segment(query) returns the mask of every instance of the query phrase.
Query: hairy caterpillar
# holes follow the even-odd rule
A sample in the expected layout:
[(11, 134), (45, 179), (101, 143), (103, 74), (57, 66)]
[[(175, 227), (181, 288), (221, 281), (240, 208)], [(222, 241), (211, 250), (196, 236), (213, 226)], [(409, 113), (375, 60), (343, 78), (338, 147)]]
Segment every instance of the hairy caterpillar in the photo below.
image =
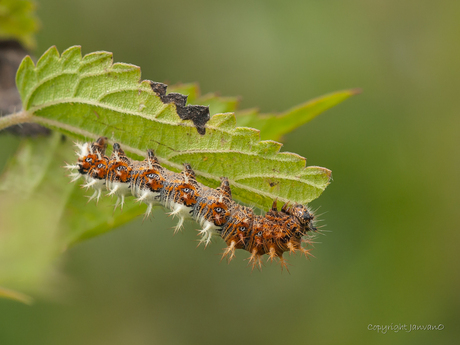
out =
[(261, 257), (267, 253), (270, 261), (277, 258), (283, 267), (287, 267), (283, 252), (300, 252), (308, 256), (312, 254), (301, 243), (311, 244), (312, 232), (317, 232), (314, 214), (304, 205), (286, 203), (279, 212), (276, 199), (271, 209), (264, 216), (256, 215), (250, 207), (240, 205), (233, 201), (228, 178), (222, 177), (220, 187), (214, 189), (197, 182), (195, 174), (190, 165), (184, 163), (184, 170), (179, 173), (172, 172), (160, 165), (152, 150), (148, 150), (146, 159), (142, 161), (133, 160), (126, 156), (119, 144), (114, 143), (111, 157), (106, 157), (107, 137), (101, 137), (93, 143), (77, 144), (79, 151), (77, 164), (65, 166), (78, 171), (71, 174), (72, 182), (83, 176), (86, 182), (83, 187), (94, 189), (94, 194), (89, 198), (99, 200), (103, 190), (107, 189), (109, 195), (118, 196), (115, 208), (122, 207), (127, 196), (134, 196), (137, 201), (147, 204), (145, 216), (149, 216), (154, 206), (162, 206), (170, 210), (170, 214), (179, 219), (174, 231), (180, 230), (185, 219), (194, 219), (200, 226), (200, 243), (209, 244), (213, 236), (218, 235), (226, 242), (227, 246), (222, 257), (232, 261), (236, 249), (243, 249), (251, 254), (249, 261), (254, 268), (262, 265)]

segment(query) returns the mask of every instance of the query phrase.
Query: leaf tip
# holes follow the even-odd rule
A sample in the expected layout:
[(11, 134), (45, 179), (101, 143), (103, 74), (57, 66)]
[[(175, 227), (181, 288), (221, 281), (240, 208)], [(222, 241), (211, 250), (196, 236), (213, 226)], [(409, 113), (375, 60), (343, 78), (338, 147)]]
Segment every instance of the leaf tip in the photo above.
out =
[(72, 55), (76, 53), (80, 53), (81, 56), (81, 46), (79, 45), (75, 45), (68, 48), (62, 52), (61, 57), (63, 57), (67, 55)]
[(258, 152), (259, 154), (268, 155), (273, 155), (278, 154), (283, 144), (272, 140), (263, 140), (265, 141), (260, 141), (257, 146)]
[(206, 125), (218, 128), (223, 129), (229, 130), (234, 128), (236, 125), (236, 119), (234, 113), (222, 113), (218, 114), (214, 114)]
[(81, 63), (80, 72), (83, 73), (89, 73), (97, 71), (101, 71), (108, 68), (113, 65), (113, 53), (105, 51), (96, 51), (85, 55), (82, 59)]
[(305, 176), (307, 175), (311, 176), (315, 175), (324, 177), (326, 185), (327, 185), (331, 182), (332, 178), (332, 171), (326, 168), (318, 166), (307, 166), (304, 171), (303, 175)]
[(27, 75), (30, 73), (34, 74), (35, 65), (32, 59), (29, 55), (28, 55), (23, 58), (23, 59), (16, 73), (16, 85), (19, 92), (23, 101), (26, 96), (26, 90), (25, 90), (27, 82)]
[(21, 69), (25, 69), (30, 67), (34, 68), (35, 66), (33, 61), (30, 55), (26, 55), (23, 59), (18, 69), (18, 73)]
[(46, 61), (50, 58), (55, 57), (55, 58), (59, 58), (59, 53), (56, 46), (54, 45), (52, 46), (46, 50), (38, 60), (36, 66), (38, 67), (40, 66)]
[(246, 127), (237, 127), (233, 129), (233, 133), (234, 135), (243, 136), (247, 139), (249, 143), (253, 143), (255, 144), (259, 142), (260, 140), (260, 130), (254, 128)]

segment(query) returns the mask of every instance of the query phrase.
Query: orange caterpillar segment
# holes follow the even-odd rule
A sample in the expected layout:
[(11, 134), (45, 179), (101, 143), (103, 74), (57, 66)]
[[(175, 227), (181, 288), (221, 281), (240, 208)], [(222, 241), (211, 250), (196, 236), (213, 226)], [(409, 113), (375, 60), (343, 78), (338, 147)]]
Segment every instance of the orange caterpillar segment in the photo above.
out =
[(75, 152), (78, 158), (76, 164), (72, 165), (66, 164), (65, 168), (71, 170), (75, 169), (78, 171), (71, 174), (70, 175), (72, 178), (71, 182), (75, 182), (77, 180), (82, 176), (87, 180), (87, 175), (90, 170), (94, 167), (97, 161), (105, 157), (105, 152), (107, 145), (107, 137), (100, 137), (96, 142), (92, 143), (76, 144), (78, 151)]
[(180, 173), (168, 172), (167, 177), (168, 182), (165, 186), (161, 198), (162, 203), (167, 209), (171, 210), (170, 215), (174, 217), (178, 217), (179, 221), (175, 227), (175, 233), (181, 229), (185, 220), (192, 218), (193, 209), (197, 203), (200, 192), (200, 186), (196, 180), (194, 172), (189, 164), (184, 164), (184, 170)]
[(173, 191), (172, 198), (175, 203), (179, 203), (187, 207), (193, 207), (197, 202), (198, 195), (199, 189), (199, 185), (195, 178), (195, 174), (190, 165), (188, 164), (184, 164), (184, 171), (181, 172), (181, 179), (177, 183)]
[(253, 219), (251, 232), (247, 241), (247, 243), (244, 249), (251, 253), (251, 257), (249, 259), (249, 263), (252, 263), (253, 269), (257, 266), (260, 268), (262, 267), (261, 257), (268, 252), (267, 247), (265, 242), (268, 237), (269, 239), (272, 224), (267, 218), (260, 216), (256, 215)]
[(201, 186), (201, 194), (193, 211), (192, 217), (195, 219), (202, 228), (199, 232), (201, 236), (200, 243), (204, 243), (206, 247), (210, 242), (213, 234), (220, 234), (224, 225), (226, 224), (230, 216), (230, 211), (234, 203), (232, 199), (228, 179), (222, 178), (220, 187), (216, 189)]
[(252, 232), (252, 223), (255, 216), (251, 208), (235, 204), (235, 206), (231, 211), (229, 219), (222, 229), (221, 234), (222, 239), (225, 241), (228, 247), (224, 251), (222, 258), (227, 257), (229, 262), (235, 257), (235, 249), (244, 249), (250, 233)]
[(115, 210), (119, 205), (123, 208), (125, 197), (131, 194), (130, 188), (131, 170), (132, 170), (131, 161), (125, 154), (118, 143), (114, 143), (113, 148), (112, 154), (109, 160), (109, 165), (107, 175), (107, 182), (106, 187), (109, 192), (107, 195), (111, 196), (116, 195), (117, 199), (115, 206)]
[(87, 183), (83, 186), (96, 190), (90, 199), (99, 199), (102, 189), (106, 188), (110, 196), (117, 195), (116, 207), (124, 204), (125, 198), (132, 195), (137, 201), (147, 204), (145, 218), (149, 216), (154, 206), (162, 206), (170, 211), (170, 215), (179, 219), (174, 231), (181, 229), (186, 218), (197, 222), (201, 228), (197, 234), (201, 235), (200, 243), (209, 244), (213, 236), (219, 236), (228, 244), (221, 256), (230, 262), (235, 256), (236, 249), (242, 249), (250, 253), (249, 262), (253, 268), (262, 268), (262, 255), (267, 255), (270, 261), (277, 259), (283, 268), (287, 268), (287, 264), (282, 255), (286, 252), (293, 253), (300, 252), (307, 257), (311, 256), (310, 252), (302, 246), (302, 243), (311, 244), (311, 234), (316, 231), (314, 215), (305, 205), (285, 203), (279, 212), (276, 199), (271, 209), (263, 216), (254, 214), (252, 208), (234, 203), (228, 178), (222, 177), (220, 186), (215, 189), (203, 185), (196, 180), (195, 172), (189, 164), (184, 164), (184, 168), (179, 174), (162, 167), (152, 150), (147, 150), (147, 158), (141, 162), (128, 158), (119, 143), (114, 143), (110, 158), (106, 157), (107, 138), (101, 137), (96, 142), (79, 145), (78, 160), (75, 165), (67, 165), (66, 168), (78, 171), (72, 175), (72, 182), (82, 175)]
[(136, 201), (143, 202), (148, 205), (145, 215), (145, 218), (149, 216), (153, 208), (153, 206), (161, 204), (161, 194), (168, 182), (167, 181), (165, 175), (165, 169), (159, 164), (157, 159), (154, 154), (153, 150), (147, 150), (147, 158), (142, 162), (134, 162), (131, 172), (130, 186), (132, 195), (136, 197)]
[(96, 190), (94, 194), (90, 197), (89, 201), (95, 198), (99, 200), (102, 190), (106, 182), (106, 178), (108, 167), (108, 159), (104, 156), (94, 158), (93, 160), (91, 157), (93, 163), (89, 169), (86, 177), (88, 183), (82, 186), (85, 188), (91, 187)]

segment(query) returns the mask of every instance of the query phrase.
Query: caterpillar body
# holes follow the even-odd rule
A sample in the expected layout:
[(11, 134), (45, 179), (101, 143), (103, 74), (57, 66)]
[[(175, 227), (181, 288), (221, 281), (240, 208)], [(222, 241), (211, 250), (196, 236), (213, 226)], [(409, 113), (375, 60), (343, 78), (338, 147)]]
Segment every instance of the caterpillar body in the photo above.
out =
[(283, 267), (288, 267), (282, 253), (288, 252), (292, 253), (301, 252), (307, 257), (312, 254), (301, 244), (311, 245), (312, 234), (317, 231), (314, 214), (307, 206), (295, 203), (290, 206), (288, 202), (278, 211), (276, 199), (272, 207), (264, 216), (256, 215), (250, 207), (243, 206), (233, 201), (228, 179), (222, 176), (220, 186), (214, 189), (197, 182), (194, 171), (189, 164), (184, 164), (184, 170), (179, 173), (173, 172), (161, 166), (153, 151), (147, 149), (147, 158), (141, 162), (128, 158), (119, 143), (114, 143), (110, 158), (105, 155), (108, 141), (106, 137), (101, 137), (92, 143), (77, 144), (79, 150), (77, 164), (65, 166), (76, 171), (71, 174), (72, 183), (82, 176), (86, 182), (83, 187), (94, 189), (94, 194), (89, 198), (99, 200), (104, 189), (108, 190), (108, 195), (117, 196), (115, 208), (123, 206), (126, 197), (133, 196), (140, 202), (147, 204), (146, 218), (155, 206), (162, 206), (170, 211), (171, 215), (179, 219), (174, 231), (181, 229), (186, 219), (194, 219), (200, 226), (200, 242), (207, 246), (210, 242), (213, 236), (219, 236), (228, 244), (222, 255), (230, 261), (234, 258), (236, 249), (243, 249), (250, 253), (249, 261), (253, 267), (262, 268), (261, 256), (267, 254), (270, 260), (278, 259)]

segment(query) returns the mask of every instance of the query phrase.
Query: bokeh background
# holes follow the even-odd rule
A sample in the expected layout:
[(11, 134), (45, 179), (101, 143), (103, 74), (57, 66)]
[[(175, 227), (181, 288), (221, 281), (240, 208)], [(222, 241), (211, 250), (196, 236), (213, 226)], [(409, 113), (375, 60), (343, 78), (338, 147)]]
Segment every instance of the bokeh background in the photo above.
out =
[[(36, 55), (40, 55), (53, 44), (61, 51), (74, 44), (82, 45), (83, 54), (98, 50), (113, 51), (115, 61), (140, 65), (144, 78), (168, 83), (199, 82), (203, 93), (217, 91), (226, 96), (241, 96), (241, 107), (259, 107), (263, 112), (281, 111), (324, 93), (360, 86), (364, 91), (283, 138), (284, 149), (307, 157), (309, 165), (325, 166), (333, 171), (334, 181), (312, 205), (324, 213), (327, 234), (317, 240), (311, 261), (291, 256), (290, 274), (281, 271), (277, 265), (267, 263), (262, 272), (249, 270), (242, 251), (230, 265), (219, 261), (224, 242), (217, 241), (205, 250), (196, 248), (196, 225), (190, 222), (182, 233), (172, 236), (173, 221), (158, 209), (153, 220), (142, 223), (141, 219), (73, 247), (58, 260), (65, 279), (56, 299), (39, 299), (31, 306), (0, 299), (0, 344), (272, 344), (455, 344), (460, 338), (459, 264), (459, 160), (460, 20), (460, 2), (417, 0), (230, 1), (84, 0), (73, 1), (38, 0), (38, 14), (42, 23)], [(368, 326), (393, 324), (444, 325), (443, 331), (390, 332), (383, 334), (368, 330)], [(5, 135), (0, 136), (0, 163), (2, 168), (17, 146), (19, 139)]]

